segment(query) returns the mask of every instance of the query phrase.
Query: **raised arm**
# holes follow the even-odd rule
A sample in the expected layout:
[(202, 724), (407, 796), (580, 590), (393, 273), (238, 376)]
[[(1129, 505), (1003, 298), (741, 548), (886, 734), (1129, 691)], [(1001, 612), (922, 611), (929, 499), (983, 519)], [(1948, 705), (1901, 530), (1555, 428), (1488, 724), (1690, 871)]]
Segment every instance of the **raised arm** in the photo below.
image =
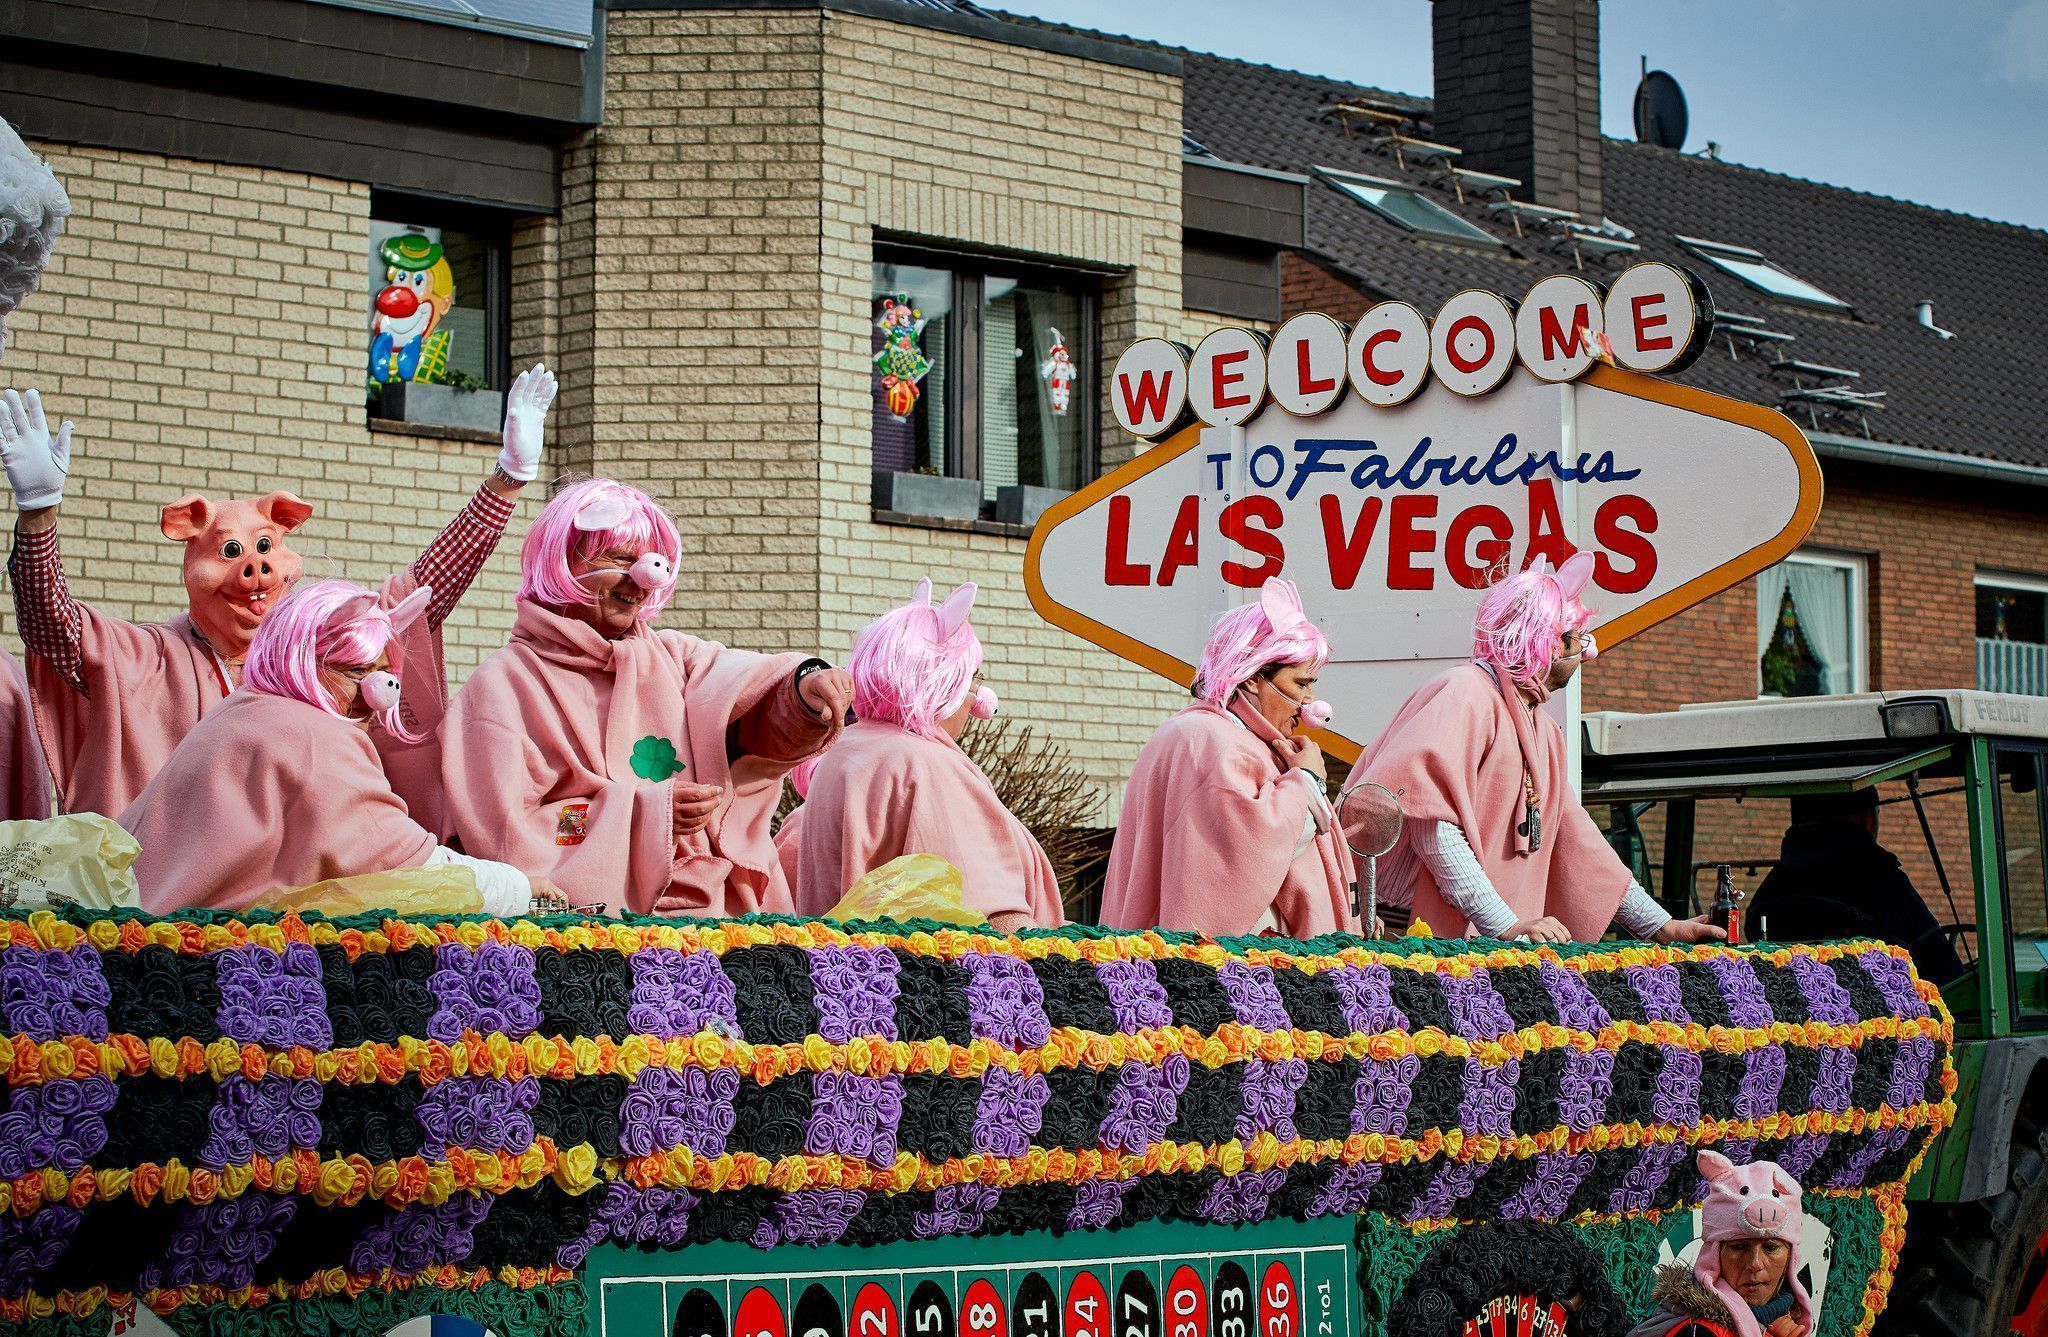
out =
[(522, 488), (536, 477), (544, 442), (545, 416), (557, 392), (557, 379), (541, 363), (518, 375), (507, 395), (501, 452), (494, 471), (410, 568), (417, 582), (435, 591), (426, 613), (429, 628), (438, 628), (453, 610), (503, 536)]
[(18, 621), (27, 651), (51, 664), (74, 689), (84, 692), (81, 613), (66, 584), (55, 530), (70, 459), (72, 423), (65, 420), (52, 437), (38, 391), (32, 388), (25, 395), (10, 388), (0, 395), (0, 457), (18, 510), (14, 544), (8, 563)]

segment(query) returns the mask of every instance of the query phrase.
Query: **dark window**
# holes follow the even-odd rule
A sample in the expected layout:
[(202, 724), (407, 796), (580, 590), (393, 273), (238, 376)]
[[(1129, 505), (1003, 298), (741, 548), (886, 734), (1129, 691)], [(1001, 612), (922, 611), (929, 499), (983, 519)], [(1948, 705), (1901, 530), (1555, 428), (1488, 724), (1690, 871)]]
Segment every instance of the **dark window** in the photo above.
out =
[(1093, 276), (1071, 271), (891, 248), (878, 251), (873, 265), (870, 322), (873, 468), (880, 472), (924, 473), (979, 480), (983, 505), (992, 507), (1000, 488), (1017, 484), (1073, 491), (1094, 478), (1097, 466), (1095, 362), (1098, 285)]
[(509, 220), (486, 210), (382, 196), (374, 200), (365, 253), (365, 359), (371, 389), (396, 380), (443, 384), (463, 389), (504, 389), (509, 383)]

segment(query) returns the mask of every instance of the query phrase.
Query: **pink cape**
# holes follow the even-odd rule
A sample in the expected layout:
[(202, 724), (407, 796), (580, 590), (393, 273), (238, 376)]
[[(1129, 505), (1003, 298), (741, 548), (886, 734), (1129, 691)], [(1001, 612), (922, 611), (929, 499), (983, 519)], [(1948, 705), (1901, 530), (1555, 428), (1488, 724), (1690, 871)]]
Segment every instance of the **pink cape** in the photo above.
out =
[[(588, 625), (522, 600), (509, 644), (484, 661), (457, 694), (442, 732), (444, 790), (453, 829), (467, 853), (512, 864), (561, 887), (575, 903), (617, 910), (713, 916), (790, 911), (791, 900), (769, 831), (785, 774), (796, 762), (828, 745), (840, 725), (817, 720), (799, 701), (790, 683), (804, 655), (753, 655), (678, 632), (641, 627), (619, 641), (608, 641)], [(677, 841), (672, 831), (672, 787), (676, 779), (725, 787), (725, 798), (707, 828)], [(683, 765), (667, 775), (670, 757)]]
[[(105, 615), (79, 602), (85, 694), (78, 692), (42, 657), (32, 655), (27, 668), (37, 727), (64, 811), (121, 815), (165, 764), (181, 741), (226, 695), (213, 655), (193, 630), (189, 616), (182, 613), (161, 624), (138, 625)], [(441, 831), (438, 750), (431, 731), (445, 710), (446, 692), (439, 632), (417, 621), (394, 646), (393, 659), (404, 664), (404, 711), (429, 733), (425, 742), (406, 746), (377, 729), (371, 734), (389, 769), (391, 782), (426, 826)], [(379, 595), (385, 607), (392, 607), (418, 586), (408, 570), (386, 580)]]
[(803, 808), (801, 804), (785, 817), (774, 838), (778, 861), (786, 883), (794, 893), (799, 884), (798, 874)]
[(51, 781), (34, 725), (28, 682), (19, 661), (0, 649), (0, 820), (39, 819), (50, 815)]
[[(1443, 900), (1408, 836), (1416, 823), (1447, 821), (1461, 828), (1496, 891), (1520, 920), (1543, 915), (1555, 916), (1577, 941), (1597, 941), (1607, 931), (1632, 878), (1574, 795), (1561, 727), (1542, 711), (1529, 712), (1519, 698), (1512, 707), (1487, 669), (1469, 663), (1446, 672), (1418, 689), (1362, 757), (1356, 774), (1397, 792), (1405, 818), (1403, 839), (1379, 865), (1380, 896), (1391, 904), (1412, 903), (1412, 915), (1443, 937), (1465, 937), (1470, 922)], [(1526, 744), (1534, 750), (1528, 766), (1539, 791), (1542, 821), (1541, 848), (1530, 852), (1519, 832), (1525, 809), (1524, 762), (1512, 708), (1533, 714)]]
[(1308, 787), (1287, 777), (1272, 749), (1220, 707), (1198, 699), (1166, 721), (1142, 749), (1125, 793), (1104, 890), (1101, 923), (1127, 929), (1158, 927), (1227, 936), (1251, 933), (1269, 909), (1287, 935), (1302, 938), (1359, 928), (1351, 907), (1351, 860), (1333, 826), (1298, 856), (1294, 852), (1312, 804)]
[(818, 766), (804, 804), (796, 904), (800, 914), (820, 915), (834, 907), (859, 877), (904, 854), (936, 854), (962, 871), (965, 905), (989, 918), (1005, 912), (1024, 914), (1038, 927), (1058, 927), (1064, 923), (1061, 894), (1051, 863), (1032, 834), (1003, 806), (986, 776), (953, 741), (922, 738), (895, 724), (870, 721), (851, 725)]
[(120, 821), (142, 847), (135, 867), (143, 908), (157, 915), (184, 908), (242, 909), (273, 888), (306, 886), (327, 878), (419, 866), (436, 848), (436, 836), (409, 816), (404, 802), (393, 792), (366, 728), (298, 701), (245, 689), (234, 692), (192, 729)]

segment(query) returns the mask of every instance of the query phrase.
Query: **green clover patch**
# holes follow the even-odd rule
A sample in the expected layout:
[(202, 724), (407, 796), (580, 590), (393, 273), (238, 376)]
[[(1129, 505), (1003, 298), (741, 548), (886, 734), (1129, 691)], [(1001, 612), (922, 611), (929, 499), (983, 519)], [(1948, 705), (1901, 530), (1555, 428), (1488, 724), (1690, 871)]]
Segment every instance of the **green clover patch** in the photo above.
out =
[(633, 747), (630, 760), (631, 769), (636, 776), (654, 782), (665, 780), (685, 770), (687, 766), (679, 760), (676, 746), (666, 737), (651, 735), (638, 740)]

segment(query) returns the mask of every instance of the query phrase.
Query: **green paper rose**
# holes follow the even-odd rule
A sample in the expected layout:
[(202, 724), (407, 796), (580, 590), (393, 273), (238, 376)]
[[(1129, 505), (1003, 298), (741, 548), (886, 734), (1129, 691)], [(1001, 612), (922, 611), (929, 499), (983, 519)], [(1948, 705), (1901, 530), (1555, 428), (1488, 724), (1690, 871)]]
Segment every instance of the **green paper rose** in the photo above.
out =
[(651, 735), (638, 740), (633, 746), (630, 762), (633, 773), (646, 780), (659, 782), (683, 771), (687, 767), (679, 760), (675, 745), (665, 737)]

